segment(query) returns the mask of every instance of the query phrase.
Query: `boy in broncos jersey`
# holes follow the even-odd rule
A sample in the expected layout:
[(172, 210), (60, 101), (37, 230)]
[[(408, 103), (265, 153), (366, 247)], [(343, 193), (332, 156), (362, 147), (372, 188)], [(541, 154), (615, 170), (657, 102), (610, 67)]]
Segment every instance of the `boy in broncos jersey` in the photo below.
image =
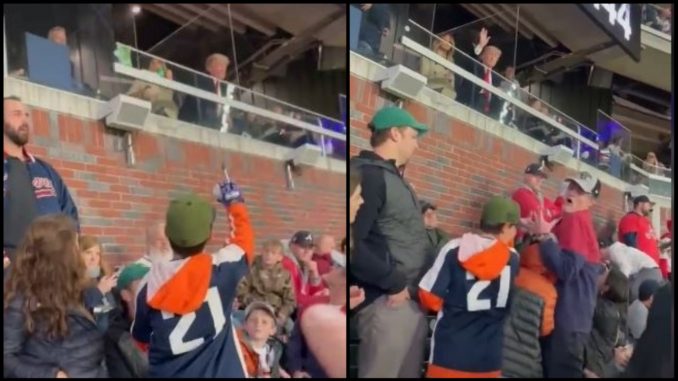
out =
[(513, 201), (503, 197), (493, 197), (483, 208), (480, 224), (481, 234), (467, 233), (460, 238), (449, 241), (441, 250), (432, 267), (421, 280), (419, 294), (423, 307), (438, 312), (432, 338), (427, 378), (482, 378), (499, 377), (502, 359), (502, 344), (504, 319), (507, 314), (513, 283), (519, 267), (518, 255), (513, 248), (520, 216), (519, 206)]
[(231, 226), (230, 244), (212, 255), (205, 252), (204, 247), (210, 238), (216, 214), (210, 203), (195, 195), (184, 196), (170, 202), (167, 214), (165, 231), (174, 252), (174, 260), (166, 263), (156, 263), (140, 285), (132, 334), (137, 341), (149, 344), (149, 377), (246, 378), (244, 359), (230, 317), (238, 283), (247, 272), (253, 257), (253, 235), (249, 219), (240, 190), (233, 182), (223, 182), (215, 192), (219, 200), (226, 208)]

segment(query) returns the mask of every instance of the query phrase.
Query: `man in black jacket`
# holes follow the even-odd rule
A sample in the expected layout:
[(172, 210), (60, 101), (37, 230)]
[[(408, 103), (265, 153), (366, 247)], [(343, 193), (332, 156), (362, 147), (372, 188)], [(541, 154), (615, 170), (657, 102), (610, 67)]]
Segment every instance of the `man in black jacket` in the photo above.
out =
[(361, 185), (364, 202), (353, 225), (354, 252), (350, 262), (351, 281), (365, 290), (365, 301), (358, 308), (356, 315), (360, 343), (358, 363), (360, 378), (380, 377), (389, 378), (397, 377), (420, 378), (427, 327), (425, 318), (417, 303), (417, 285), (432, 254), (418, 200), (412, 188), (403, 178), (398, 168), (407, 163), (418, 147), (417, 138), (427, 131), (427, 127), (419, 123), (407, 111), (394, 107), (387, 107), (375, 114), (369, 126), (372, 133), (370, 141), (374, 151), (364, 151), (351, 160), (351, 167), (360, 169), (363, 173)]
[[(215, 129), (222, 129), (227, 123), (228, 114), (224, 110), (224, 105), (220, 103), (216, 103), (192, 96), (187, 96), (182, 105), (179, 115), (179, 119), (188, 122)], [(195, 87), (212, 93), (222, 98), (226, 98), (228, 94), (229, 88), (228, 84), (225, 82), (230, 61), (228, 57), (222, 54), (214, 53), (207, 58), (205, 64), (205, 68), (209, 76), (197, 76), (196, 80)]]
[(363, 12), (363, 17), (359, 37), (358, 52), (370, 58), (377, 58), (380, 54), (380, 48), (382, 37), (387, 35), (389, 31), (390, 21), (390, 4), (361, 4), (360, 8)]
[(654, 299), (648, 315), (646, 329), (634, 347), (633, 354), (622, 377), (627, 378), (674, 378), (674, 365), (675, 357), (673, 340), (675, 340), (674, 309), (671, 283), (668, 282), (654, 293)]
[[(495, 46), (489, 45), (484, 48), (481, 54), (481, 59), (482, 65), (476, 62), (473, 68), (473, 73), (484, 82), (496, 88), (500, 87), (502, 79), (494, 70), (495, 67), (502, 53), (500, 49)], [(474, 86), (471, 95), (471, 104), (474, 109), (494, 119), (498, 119), (504, 100), (493, 93), (478, 86)]]

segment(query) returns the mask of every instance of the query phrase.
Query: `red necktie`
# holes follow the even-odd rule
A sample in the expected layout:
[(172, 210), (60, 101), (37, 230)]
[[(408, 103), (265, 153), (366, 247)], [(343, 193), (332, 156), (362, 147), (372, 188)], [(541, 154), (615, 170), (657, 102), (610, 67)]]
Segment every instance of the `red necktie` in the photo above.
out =
[[(485, 97), (484, 112), (488, 114), (490, 107), (490, 99), (491, 95), (490, 91), (485, 91)], [(491, 70), (488, 68), (485, 69), (485, 74), (484, 81), (490, 85), (492, 85), (491, 78)]]

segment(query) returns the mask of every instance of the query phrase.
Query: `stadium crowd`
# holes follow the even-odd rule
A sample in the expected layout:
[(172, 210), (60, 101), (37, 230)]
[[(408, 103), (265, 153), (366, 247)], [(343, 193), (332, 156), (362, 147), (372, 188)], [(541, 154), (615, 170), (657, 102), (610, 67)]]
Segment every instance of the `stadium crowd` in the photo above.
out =
[[(429, 130), (404, 109), (387, 106), (374, 114), (369, 125), (371, 150), (364, 150), (351, 159), (351, 214), (350, 283), (364, 291), (364, 299), (349, 315), (355, 330), (358, 377), (455, 378), (555, 378), (674, 377), (671, 337), (673, 307), (670, 258), (671, 221), (661, 242), (649, 219), (655, 203), (645, 194), (632, 198), (632, 208), (620, 221), (609, 221), (603, 226), (595, 226), (592, 210), (603, 191), (600, 181), (586, 171), (563, 179), (559, 194), (547, 196), (541, 186), (548, 175), (544, 162), (531, 164), (523, 171), (524, 183), (509, 196), (495, 195), (484, 203), (477, 228), (454, 238), (440, 230), (432, 203), (421, 202), (399, 168), (406, 166), (419, 147), (418, 139)], [(434, 313), (431, 328), (426, 321)]]
[(4, 244), (3, 375), (9, 378), (84, 378), (207, 377), (264, 378), (283, 377), (306, 378), (345, 377), (346, 314), (347, 292), (345, 255), (336, 250), (335, 238), (329, 235), (314, 237), (309, 231), (297, 231), (284, 245), (278, 237), (268, 237), (258, 251), (242, 190), (230, 180), (216, 184), (211, 193), (231, 222), (226, 245), (214, 254), (205, 251), (218, 210), (206, 199), (191, 193), (170, 201), (164, 221), (151, 221), (146, 232), (146, 255), (114, 269), (107, 263), (101, 237), (81, 234), (78, 210), (66, 183), (46, 159), (33, 156), (29, 150), (31, 113), (17, 96), (4, 97)]

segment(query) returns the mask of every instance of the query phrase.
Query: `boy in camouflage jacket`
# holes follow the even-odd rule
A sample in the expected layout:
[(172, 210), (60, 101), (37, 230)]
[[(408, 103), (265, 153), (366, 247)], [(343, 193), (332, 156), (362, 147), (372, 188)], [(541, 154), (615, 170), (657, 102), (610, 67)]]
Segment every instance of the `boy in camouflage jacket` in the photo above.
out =
[(237, 298), (243, 308), (256, 301), (266, 302), (275, 309), (278, 327), (283, 327), (296, 307), (295, 295), (291, 277), (288, 271), (282, 266), (283, 250), (282, 244), (275, 239), (265, 242), (263, 254), (256, 258), (250, 272), (239, 285), (237, 292)]

